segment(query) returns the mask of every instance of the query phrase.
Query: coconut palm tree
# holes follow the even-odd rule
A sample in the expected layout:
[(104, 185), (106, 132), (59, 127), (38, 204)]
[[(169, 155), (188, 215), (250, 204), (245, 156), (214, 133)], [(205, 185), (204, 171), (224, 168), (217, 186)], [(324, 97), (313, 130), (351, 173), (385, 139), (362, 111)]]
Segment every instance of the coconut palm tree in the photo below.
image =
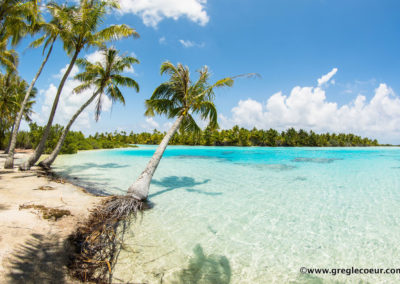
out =
[(55, 148), (49, 156), (39, 164), (41, 167), (49, 168), (56, 158), (60, 151), (67, 134), (71, 126), (83, 110), (97, 97), (95, 116), (96, 122), (98, 119), (102, 109), (102, 98), (105, 94), (111, 99), (113, 103), (118, 101), (125, 104), (124, 98), (119, 88), (120, 86), (124, 86), (133, 88), (139, 93), (139, 85), (134, 79), (121, 75), (124, 71), (131, 69), (132, 65), (139, 62), (135, 57), (127, 56), (119, 56), (117, 50), (112, 48), (102, 50), (103, 60), (95, 63), (92, 63), (85, 59), (78, 59), (77, 64), (81, 67), (85, 68), (84, 72), (80, 73), (74, 77), (80, 80), (84, 83), (74, 89), (74, 93), (80, 93), (92, 87), (95, 87), (93, 94), (78, 110), (72, 117), (62, 133)]
[[(28, 102), (29, 97), (31, 92), (43, 69), (48, 60), (53, 49), (54, 44), (63, 28), (57, 17), (53, 17), (50, 23), (42, 22), (41, 17), (36, 21), (36, 25), (40, 30), (44, 31), (44, 35), (40, 37), (36, 40), (31, 43), (30, 46), (35, 48), (40, 46), (40, 45), (44, 44), (43, 51), (43, 55), (48, 47), (48, 50), (46, 55), (38, 70), (29, 87), (26, 91), (24, 99), (22, 102), (21, 107), (16, 118), (10, 140), (8, 150), (8, 155), (3, 168), (13, 168), (14, 155), (14, 151), (16, 146), (17, 136), (19, 129), (20, 124), (22, 119), (25, 107)], [(72, 8), (64, 5), (59, 8), (65, 9), (65, 12)]]
[(8, 40), (6, 39), (1, 40), (0, 38), (0, 65), (10, 71), (12, 70), (16, 70), (17, 68), (18, 59), (18, 55), (14, 49), (8, 50), (7, 48)]
[(16, 58), (16, 53), (14, 49), (8, 50), (7, 47), (10, 42), (14, 48), (26, 34), (37, 31), (37, 20), (41, 19), (41, 17), (36, 1), (27, 1), (5, 0), (0, 3), (0, 65), (8, 70), (16, 70), (16, 65), (14, 62), (13, 58)]
[(126, 25), (112, 25), (98, 31), (109, 8), (119, 8), (118, 3), (111, 1), (81, 0), (79, 7), (66, 11), (56, 4), (52, 3), (49, 8), (53, 16), (57, 18), (64, 28), (60, 31), (60, 38), (62, 39), (64, 48), (68, 55), (72, 55), (70, 62), (60, 82), (53, 104), (46, 127), (44, 129), (42, 137), (33, 154), (24, 163), (20, 165), (20, 170), (27, 170), (38, 161), (45, 147), (45, 143), (49, 134), (63, 87), (77, 59), (79, 54), (83, 49), (95, 46), (100, 47), (104, 46), (105, 42), (130, 36), (139, 37), (135, 30)]
[(218, 127), (217, 120), (217, 111), (214, 102), (214, 89), (219, 87), (232, 86), (235, 77), (228, 77), (220, 80), (213, 84), (209, 84), (209, 78), (210, 74), (206, 66), (199, 70), (199, 79), (194, 83), (191, 81), (188, 67), (179, 64), (176, 66), (169, 62), (164, 62), (161, 66), (161, 75), (165, 73), (170, 77), (168, 81), (163, 83), (157, 87), (149, 100), (145, 100), (147, 109), (145, 113), (148, 117), (157, 114), (163, 114), (170, 118), (177, 118), (162, 140), (160, 144), (144, 170), (139, 177), (129, 188), (127, 194), (139, 200), (146, 200), (148, 196), (151, 180), (155, 171), (170, 140), (179, 128), (183, 131), (193, 131), (198, 133), (200, 129), (196, 123), (193, 115), (198, 116), (204, 120), (209, 120), (209, 125), (212, 129)]
[[(5, 137), (5, 133), (14, 127), (15, 116), (19, 109), (20, 109), (22, 100), (28, 86), (27, 82), (22, 79), (14, 72), (10, 72), (4, 75), (0, 74), (0, 146)], [(32, 112), (32, 106), (34, 102), (32, 99), (37, 95), (37, 89), (32, 89), (30, 93), (28, 102), (23, 110), (23, 115), (26, 120), (30, 122), (30, 116)]]

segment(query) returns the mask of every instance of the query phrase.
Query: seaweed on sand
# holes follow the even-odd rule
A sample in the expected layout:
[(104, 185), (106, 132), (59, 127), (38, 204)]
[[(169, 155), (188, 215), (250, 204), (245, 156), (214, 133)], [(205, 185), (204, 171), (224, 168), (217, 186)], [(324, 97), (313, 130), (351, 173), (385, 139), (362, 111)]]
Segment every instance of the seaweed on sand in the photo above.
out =
[(34, 209), (42, 213), (42, 217), (45, 219), (52, 219), (56, 221), (64, 216), (68, 216), (72, 213), (68, 210), (54, 208), (50, 208), (42, 205), (28, 204), (30, 205), (23, 204), (19, 206), (19, 210), (24, 209)]
[(114, 266), (120, 250), (123, 245), (123, 239), (125, 231), (131, 221), (136, 218), (137, 213), (148, 208), (147, 203), (128, 196), (113, 196), (106, 199), (98, 206), (93, 210), (87, 220), (78, 227), (74, 234), (69, 237), (69, 242), (73, 245), (74, 249), (68, 266), (72, 276), (84, 282), (89, 281), (99, 283), (111, 283), (112, 279), (112, 269)]

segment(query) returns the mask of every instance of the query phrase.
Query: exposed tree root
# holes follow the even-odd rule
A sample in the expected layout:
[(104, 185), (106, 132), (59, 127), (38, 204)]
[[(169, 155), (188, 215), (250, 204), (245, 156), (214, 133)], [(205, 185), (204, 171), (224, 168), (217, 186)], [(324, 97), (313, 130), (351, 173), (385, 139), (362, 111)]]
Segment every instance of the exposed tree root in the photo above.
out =
[(122, 245), (124, 234), (126, 229), (131, 221), (136, 218), (137, 214), (148, 208), (147, 203), (128, 196), (113, 196), (108, 198), (100, 205), (92, 211), (87, 221), (80, 225), (74, 234), (70, 236), (69, 240), (74, 247), (74, 251), (69, 264), (69, 268), (72, 276), (84, 282), (110, 283), (112, 278), (112, 270)]

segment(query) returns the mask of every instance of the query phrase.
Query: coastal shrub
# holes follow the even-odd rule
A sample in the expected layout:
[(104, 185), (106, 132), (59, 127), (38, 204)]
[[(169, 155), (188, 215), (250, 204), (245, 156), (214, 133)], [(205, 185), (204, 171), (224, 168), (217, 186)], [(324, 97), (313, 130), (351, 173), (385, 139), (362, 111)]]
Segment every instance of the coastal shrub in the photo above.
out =
[(63, 154), (74, 154), (78, 152), (78, 145), (77, 147), (76, 143), (64, 143), (60, 151)]

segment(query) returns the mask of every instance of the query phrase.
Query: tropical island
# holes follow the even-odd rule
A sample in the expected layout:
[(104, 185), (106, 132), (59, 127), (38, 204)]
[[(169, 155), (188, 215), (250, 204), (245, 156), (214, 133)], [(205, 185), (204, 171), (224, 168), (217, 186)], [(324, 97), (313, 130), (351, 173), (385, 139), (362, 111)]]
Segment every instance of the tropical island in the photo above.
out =
[[(256, 146), (279, 147), (353, 147), (376, 146), (380, 145), (376, 139), (363, 138), (357, 135), (351, 134), (339, 134), (331, 133), (318, 134), (312, 131), (308, 132), (301, 129), (297, 131), (293, 128), (287, 130), (280, 133), (274, 129), (264, 130), (259, 130), (255, 128), (250, 130), (236, 126), (231, 129), (226, 130), (222, 130), (206, 128), (198, 133), (184, 132), (178, 132), (171, 139), (169, 145), (212, 146)], [(81, 131), (69, 131), (61, 149), (60, 154), (73, 154), (80, 150), (107, 149), (126, 147), (131, 147), (136, 144), (159, 145), (166, 133), (155, 129), (152, 133), (148, 132), (136, 133), (133, 132), (127, 133), (123, 131), (110, 133), (97, 133), (86, 137)], [(20, 131), (17, 136), (16, 147), (20, 149), (34, 149), (37, 145), (43, 131), (43, 127), (37, 125), (35, 122), (30, 125), (30, 131)], [(51, 127), (49, 136), (46, 142), (44, 153), (49, 155), (56, 145), (63, 130), (62, 126), (57, 124)], [(1, 144), (3, 150), (6, 150), (9, 140), (10, 132), (6, 132), (4, 141)]]
[[(345, 266), (374, 267), (374, 259), (383, 266), (393, 265), (390, 253), (396, 247), (399, 198), (398, 178), (398, 147), (381, 147), (377, 139), (344, 132), (315, 131), (291, 125), (330, 125), (326, 113), (342, 124), (350, 122), (360, 114), (360, 133), (370, 133), (366, 123), (377, 133), (384, 133), (376, 113), (383, 110), (385, 118), (393, 116), (400, 101), (391, 89), (381, 82), (369, 104), (361, 93), (350, 104), (327, 103), (325, 89), (334, 85), (337, 68), (319, 78), (315, 87), (294, 87), (289, 97), (276, 92), (265, 106), (253, 100), (239, 101), (246, 111), (259, 113), (254, 116), (244, 113), (255, 126), (267, 116), (263, 112), (275, 105), (274, 119), (289, 122), (276, 124), (282, 131), (269, 126), (264, 129), (231, 124), (230, 129), (221, 127), (217, 99), (221, 88), (230, 93), (237, 81), (260, 77), (259, 73), (243, 73), (234, 71), (217, 80), (207, 65), (196, 66), (195, 72), (185, 64), (163, 60), (158, 62), (160, 82), (152, 82), (150, 93), (144, 77), (134, 72), (141, 56), (117, 48), (122, 42), (131, 44), (139, 39), (139, 31), (125, 23), (115, 24), (108, 20), (113, 15), (123, 15), (126, 2), (110, 0), (81, 0), (70, 3), (6, 0), (0, 4), (0, 183), (0, 282), (81, 283), (243, 283), (349, 281), (344, 274), (313, 275), (313, 268)], [(100, 123), (102, 113), (112, 105), (128, 105), (128, 94), (141, 94), (143, 84), (149, 95), (140, 99), (145, 117), (162, 117), (168, 120), (163, 130), (98, 132), (81, 130), (77, 122), (89, 112)], [(167, 13), (132, 12), (141, 16), (144, 23), (155, 27), (162, 15), (175, 20), (180, 18), (169, 10), (173, 3), (160, 1), (151, 7), (167, 7)], [(49, 65), (59, 60), (61, 54), (69, 62), (56, 75)], [(25, 53), (39, 49), (41, 62), (21, 61)], [(57, 86), (50, 84), (50, 93), (36, 87), (47, 77), (57, 81)], [(357, 282), (383, 280), (378, 276), (360, 275)], [(206, 14), (201, 13), (193, 20), (203, 26), (209, 21)], [(179, 40), (183, 47), (205, 47), (202, 43)], [(33, 78), (23, 78), (21, 70), (36, 68)], [(63, 125), (57, 123), (57, 117), (63, 110), (68, 116)], [(194, 0), (188, 7), (203, 7), (207, 1)], [(64, 101), (65, 96), (78, 103), (73, 109)], [(35, 108), (38, 101), (43, 105), (40, 114)], [(306, 112), (304, 124), (295, 123)], [(166, 44), (164, 36), (157, 43)], [(395, 123), (385, 121), (389, 128)]]

